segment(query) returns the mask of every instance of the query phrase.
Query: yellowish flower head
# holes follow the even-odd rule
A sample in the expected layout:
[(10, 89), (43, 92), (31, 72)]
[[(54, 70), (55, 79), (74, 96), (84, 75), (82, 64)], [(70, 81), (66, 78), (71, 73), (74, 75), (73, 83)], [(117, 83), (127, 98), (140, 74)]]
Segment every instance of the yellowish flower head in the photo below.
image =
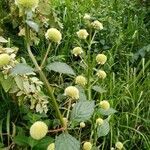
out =
[(76, 56), (80, 55), (84, 52), (83, 51), (81, 47), (76, 47), (72, 50), (72, 54)]
[(38, 121), (34, 123), (30, 128), (30, 134), (33, 139), (39, 140), (46, 136), (46, 135), (48, 131), (48, 127), (45, 123), (41, 121)]
[(86, 12), (83, 18), (86, 20), (90, 20), (91, 18), (92, 17), (88, 14)]
[(87, 31), (85, 30), (87, 29), (81, 29), (77, 32), (77, 36), (81, 39), (86, 39), (88, 36), (89, 35)]
[(123, 148), (123, 143), (119, 142), (116, 142), (115, 147), (120, 150)]
[(105, 79), (107, 75), (106, 75), (105, 71), (101, 70), (98, 70), (97, 74), (96, 75), (101, 79)]
[(74, 86), (70, 86), (66, 88), (64, 94), (65, 95), (71, 97), (73, 99), (79, 99), (79, 90)]
[(84, 128), (85, 127), (85, 123), (84, 122), (80, 122), (80, 128)]
[(101, 101), (99, 105), (102, 109), (107, 110), (110, 108), (110, 105), (108, 101), (106, 100), (102, 100), (104, 101)]
[(92, 148), (92, 146), (91, 142), (85, 142), (83, 145), (83, 150), (91, 150)]
[(97, 118), (99, 119), (96, 119), (96, 124), (98, 125), (102, 125), (104, 122), (105, 121), (101, 118)]
[(96, 57), (96, 59), (97, 63), (102, 65), (105, 64), (106, 60), (107, 62), (107, 57), (103, 54), (98, 54)]
[(85, 77), (81, 75), (77, 76), (75, 79), (75, 83), (79, 85), (84, 86), (87, 84), (87, 81)]
[(15, 0), (15, 4), (21, 9), (30, 10), (36, 10), (34, 9), (38, 6), (39, 0)]
[(56, 144), (52, 143), (47, 147), (47, 150), (55, 150), (55, 145)]
[(91, 25), (94, 29), (98, 30), (102, 30), (103, 28), (103, 24), (97, 20), (93, 22), (92, 21)]
[(9, 63), (11, 59), (11, 55), (10, 57), (8, 54), (0, 54), (0, 67), (4, 67), (2, 66), (9, 64)]
[(46, 39), (50, 39), (49, 40), (57, 43), (61, 43), (60, 42), (62, 38), (62, 34), (59, 32), (61, 31), (59, 31), (55, 28), (51, 28), (49, 29), (48, 29), (45, 35)]

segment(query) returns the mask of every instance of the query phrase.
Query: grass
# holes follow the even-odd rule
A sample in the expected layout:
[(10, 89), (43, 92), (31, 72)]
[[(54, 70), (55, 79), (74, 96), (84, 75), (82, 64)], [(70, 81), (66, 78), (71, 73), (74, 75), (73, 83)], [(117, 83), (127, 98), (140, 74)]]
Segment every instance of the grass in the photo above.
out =
[[(108, 64), (106, 67), (109, 73), (105, 83), (101, 84), (107, 88), (107, 92), (101, 95), (101, 97), (110, 100), (111, 105), (118, 111), (111, 120), (112, 127), (109, 135), (105, 138), (100, 138), (99, 141), (103, 150), (109, 149), (118, 140), (124, 142), (125, 148), (127, 150), (150, 150), (150, 104), (150, 76), (149, 72), (150, 64), (149, 60), (150, 52), (149, 48), (150, 34), (150, 29), (149, 31), (150, 24), (149, 17), (150, 11), (148, 2), (146, 3), (135, 0), (131, 1), (127, 0), (110, 0), (106, 1), (100, 0), (82, 0), (74, 1), (66, 0), (64, 1), (54, 0), (51, 5), (63, 25), (63, 34), (64, 39), (55, 54), (63, 57), (69, 62), (73, 60), (70, 56), (72, 48), (78, 43), (74, 42), (76, 38), (75, 32), (84, 27), (84, 23), (82, 17), (85, 13), (90, 13), (93, 17), (98, 19), (103, 22), (105, 30), (98, 34), (97, 39), (101, 43), (92, 48), (96, 50), (96, 54), (100, 51), (104, 50), (108, 57)], [(13, 106), (10, 97), (6, 97), (4, 92), (1, 89), (1, 114), (0, 118), (6, 118), (8, 110), (13, 111)], [(34, 48), (40, 61), (43, 57), (43, 51), (45, 51), (45, 43), (41, 41), (40, 45)], [(11, 32), (7, 31), (7, 36), (14, 37), (12, 41), (16, 41), (14, 35), (11, 35)], [(144, 46), (147, 46), (146, 50), (140, 51)], [(138, 57), (133, 57), (138, 53)], [(16, 36), (18, 31), (16, 27)], [(11, 119), (15, 121), (15, 117)], [(26, 55), (23, 51), (22, 54)]]

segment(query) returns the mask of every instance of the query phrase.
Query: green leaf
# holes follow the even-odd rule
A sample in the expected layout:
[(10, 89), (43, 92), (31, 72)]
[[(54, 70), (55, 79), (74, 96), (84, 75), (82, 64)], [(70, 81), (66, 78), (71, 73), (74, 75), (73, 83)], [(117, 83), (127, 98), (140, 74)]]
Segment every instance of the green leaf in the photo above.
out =
[(35, 146), (34, 146), (33, 150), (46, 150), (49, 144), (53, 143), (54, 141), (55, 140), (50, 137), (46, 137), (38, 141), (38, 144)]
[(102, 93), (106, 92), (106, 90), (101, 87), (97, 85), (96, 85), (91, 88), (97, 92)]
[(28, 137), (27, 137), (23, 135), (18, 135), (14, 137), (13, 142), (20, 146), (28, 146)]
[(81, 101), (77, 103), (76, 103), (74, 107), (73, 108), (71, 115), (71, 120), (77, 122), (85, 121), (89, 119), (90, 119), (90, 118), (92, 115), (93, 114), (95, 105), (94, 106), (94, 101)]
[(7, 43), (8, 41), (4, 38), (1, 36), (0, 37), (0, 43)]
[(28, 137), (28, 145), (29, 143), (30, 147), (34, 148), (33, 147), (38, 144), (39, 141), (32, 138), (33, 137)]
[(97, 113), (99, 114), (108, 116), (113, 114), (117, 112), (115, 109), (111, 108), (107, 109), (109, 110), (105, 110), (101, 108), (97, 110), (99, 111)]
[(29, 73), (33, 73), (33, 68), (32, 68), (26, 64), (20, 63), (16, 65), (11, 71), (11, 75), (23, 75)]
[(32, 28), (34, 31), (38, 32), (39, 31), (39, 27), (37, 23), (33, 22), (34, 21), (27, 20), (26, 22), (28, 26)]
[(76, 87), (78, 88), (80, 97), (79, 96), (79, 101), (87, 101), (87, 97), (86, 96), (85, 91), (82, 87), (77, 85)]
[(23, 81), (21, 77), (22, 76), (17, 76), (14, 78), (17, 85), (20, 90), (23, 90)]
[(69, 134), (67, 133), (62, 133), (62, 134), (57, 137), (56, 136), (55, 147), (56, 147), (55, 150), (80, 150), (80, 144), (78, 140), (77, 140)]
[(10, 76), (8, 76), (6, 80), (3, 75), (4, 74), (0, 74), (0, 81), (3, 88), (5, 92), (8, 92), (14, 83), (13, 80), (14, 79)]
[(65, 74), (75, 75), (75, 73), (71, 67), (65, 63), (59, 62), (54, 62), (48, 65), (47, 66), (47, 70), (50, 71), (52, 70), (53, 71)]
[(104, 136), (106, 136), (108, 134), (110, 129), (109, 124), (107, 120), (106, 121), (105, 119), (103, 124), (98, 126), (97, 129), (97, 134), (98, 138)]

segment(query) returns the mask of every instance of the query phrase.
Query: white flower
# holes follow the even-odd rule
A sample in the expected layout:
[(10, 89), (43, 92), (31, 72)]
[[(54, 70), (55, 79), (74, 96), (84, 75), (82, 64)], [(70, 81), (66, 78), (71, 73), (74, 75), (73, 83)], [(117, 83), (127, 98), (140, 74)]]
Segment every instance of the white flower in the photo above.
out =
[(99, 106), (103, 109), (108, 110), (110, 107), (110, 105), (108, 101), (106, 100), (104, 100), (100, 102)]
[(120, 142), (116, 142), (115, 146), (116, 146), (117, 149), (121, 150), (123, 148), (123, 144)]
[(101, 70), (98, 70), (97, 74), (96, 75), (101, 79), (105, 79), (107, 75), (106, 75), (105, 71)]
[(77, 76), (75, 79), (75, 83), (79, 85), (84, 86), (87, 84), (87, 81), (85, 77), (81, 75)]
[(72, 54), (76, 56), (77, 56), (83, 53), (83, 51), (81, 47), (76, 47), (72, 50)]
[(90, 20), (91, 18), (92, 17), (88, 14), (86, 12), (83, 18), (86, 20)]
[(99, 119), (96, 119), (96, 124), (98, 125), (102, 125), (104, 122), (105, 121), (101, 118), (97, 118)]
[(77, 33), (78, 37), (81, 39), (86, 39), (89, 34), (88, 33), (85, 29), (80, 29)]
[(97, 20), (93, 22), (92, 21), (91, 25), (94, 29), (101, 30), (103, 29), (103, 24)]
[(60, 43), (61, 39), (62, 39), (62, 35), (61, 35), (60, 31), (59, 31), (55, 28), (51, 28), (49, 29), (48, 29), (45, 35), (46, 39), (48, 39), (54, 42), (59, 43)]
[(33, 139), (39, 140), (46, 136), (46, 135), (48, 131), (48, 127), (45, 123), (41, 121), (38, 121), (34, 123), (30, 128), (30, 134)]
[(85, 127), (85, 123), (84, 122), (80, 122), (80, 128), (84, 128)]
[(97, 63), (102, 65), (105, 64), (106, 60), (107, 62), (107, 57), (103, 54), (98, 54), (96, 57), (96, 59)]
[(79, 99), (79, 91), (76, 87), (72, 86), (70, 86), (66, 88), (64, 94), (65, 95), (71, 97), (73, 99)]
[(11, 59), (11, 57), (7, 54), (0, 54), (0, 67), (3, 67), (4, 65), (8, 65)]

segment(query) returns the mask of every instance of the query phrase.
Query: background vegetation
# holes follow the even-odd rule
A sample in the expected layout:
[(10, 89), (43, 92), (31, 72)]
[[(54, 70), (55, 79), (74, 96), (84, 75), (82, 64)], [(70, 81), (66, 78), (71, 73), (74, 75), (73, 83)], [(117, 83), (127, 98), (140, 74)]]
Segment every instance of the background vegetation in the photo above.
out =
[[(108, 63), (106, 68), (110, 73), (103, 84), (108, 91), (102, 95), (101, 99), (106, 98), (110, 100), (111, 104), (118, 112), (114, 116), (111, 121), (112, 125), (111, 131), (107, 137), (99, 139), (100, 143), (102, 143), (104, 150), (109, 149), (114, 142), (118, 139), (124, 142), (125, 148), (128, 150), (150, 150), (150, 69), (150, 4), (148, 0), (144, 1), (136, 0), (106, 0), (108, 1), (100, 0), (62, 0), (64, 1), (54, 0), (44, 9), (46, 7), (45, 3), (41, 3), (39, 10), (49, 18), (49, 22), (52, 26), (56, 26), (62, 30), (64, 40), (55, 52), (51, 54), (50, 62), (52, 59), (65, 60), (74, 63), (73, 68), (76, 69), (75, 67), (76, 61), (71, 56), (72, 45), (73, 45), (76, 38), (75, 33), (82, 27), (84, 27), (83, 17), (85, 13), (89, 13), (93, 18), (98, 18), (99, 21), (103, 22), (104, 29), (100, 35), (96, 38), (101, 42), (92, 49), (96, 49), (96, 53), (104, 50), (108, 58)], [(24, 45), (22, 37), (18, 37), (20, 22), (16, 20), (20, 17), (16, 15), (17, 8), (13, 5), (11, 0), (0, 0), (0, 33), (3, 37), (11, 39), (11, 44), (20, 48), (19, 55), (29, 59), (24, 49)], [(8, 131), (8, 123), (13, 122), (18, 125), (24, 124), (26, 122), (22, 115), (21, 110), (16, 106), (11, 97), (9, 97), (0, 87), (0, 134), (3, 127), (3, 132)], [(43, 59), (46, 44), (42, 36), (41, 40), (37, 46), (33, 47), (33, 50), (39, 61)], [(50, 78), (54, 78), (54, 83), (57, 79), (53, 76)]]

